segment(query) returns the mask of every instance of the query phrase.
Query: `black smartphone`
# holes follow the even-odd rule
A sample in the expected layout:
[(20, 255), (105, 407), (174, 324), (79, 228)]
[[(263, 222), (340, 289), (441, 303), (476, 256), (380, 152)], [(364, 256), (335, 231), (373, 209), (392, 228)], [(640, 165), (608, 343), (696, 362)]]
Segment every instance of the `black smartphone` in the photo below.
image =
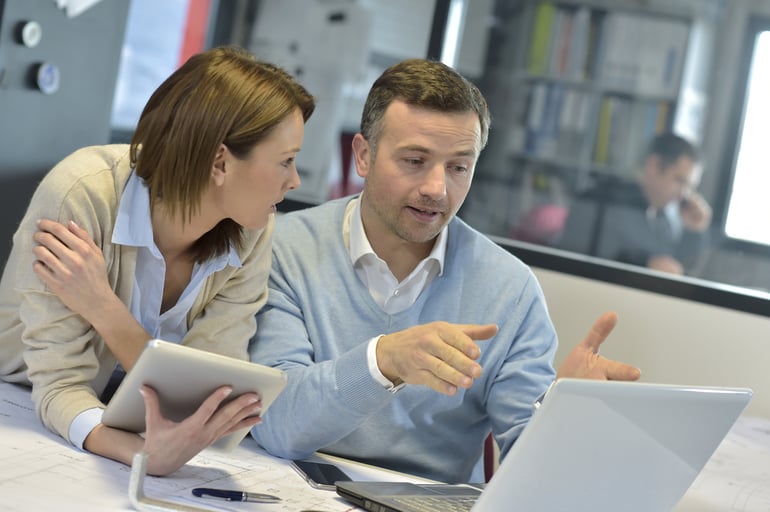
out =
[(329, 463), (325, 463), (302, 460), (293, 460), (292, 465), (307, 482), (311, 486), (318, 489), (335, 490), (335, 481), (349, 481), (352, 479), (335, 465)]

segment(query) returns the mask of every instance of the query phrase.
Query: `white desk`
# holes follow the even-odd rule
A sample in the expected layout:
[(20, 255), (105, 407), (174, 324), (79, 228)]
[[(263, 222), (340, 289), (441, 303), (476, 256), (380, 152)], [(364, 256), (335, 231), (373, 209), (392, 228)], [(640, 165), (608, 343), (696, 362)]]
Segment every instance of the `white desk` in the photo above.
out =
[[(100, 512), (133, 510), (128, 495), (130, 467), (92, 454), (79, 451), (48, 431), (36, 417), (29, 392), (23, 388), (0, 382), (0, 512), (24, 512), (54, 510), (62, 512)], [(295, 512), (306, 510), (336, 512), (357, 510), (331, 491), (313, 489), (291, 468), (288, 461), (269, 456), (257, 446), (253, 439), (247, 437), (237, 448), (226, 453), (212, 449), (205, 450), (177, 472), (168, 477), (145, 477), (144, 490), (148, 497), (179, 502), (213, 510)], [(192, 497), (191, 490), (196, 487), (209, 487), (259, 492), (281, 496), (280, 504), (233, 503)], [(396, 473), (332, 458), (347, 470), (352, 478), (359, 480), (419, 480)]]
[[(59, 511), (95, 512), (132, 510), (128, 495), (129, 467), (73, 448), (43, 427), (35, 416), (28, 390), (0, 382), (0, 512), (24, 512), (55, 509)], [(358, 510), (337, 497), (335, 492), (311, 489), (286, 461), (266, 455), (250, 437), (232, 452), (224, 453), (212, 449), (206, 450), (173, 475), (160, 478), (146, 477), (143, 489), (149, 497), (180, 502), (214, 510), (243, 511), (290, 511), (313, 510), (335, 512)], [(770, 421), (743, 417), (735, 426), (677, 507), (674, 512), (765, 512), (770, 510)], [(232, 503), (193, 498), (190, 491), (195, 487), (231, 488), (277, 495), (284, 500), (278, 504)], [(356, 480), (420, 480), (395, 473), (331, 457), (323, 456), (339, 465)]]

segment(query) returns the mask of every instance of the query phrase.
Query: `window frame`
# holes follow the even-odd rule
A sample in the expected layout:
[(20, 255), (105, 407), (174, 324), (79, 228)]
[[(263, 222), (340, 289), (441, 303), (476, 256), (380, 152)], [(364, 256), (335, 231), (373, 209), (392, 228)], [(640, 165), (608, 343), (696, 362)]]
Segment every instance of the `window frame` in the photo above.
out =
[(721, 189), (727, 192), (718, 197), (715, 212), (719, 214), (718, 233), (722, 240), (723, 247), (733, 250), (746, 252), (770, 257), (770, 245), (745, 240), (731, 237), (727, 234), (726, 227), (728, 211), (736, 174), (739, 146), (742, 137), (746, 106), (749, 88), (749, 78), (757, 37), (761, 32), (770, 31), (770, 16), (751, 16), (748, 21), (743, 42), (741, 48), (741, 56), (736, 75), (736, 85), (731, 104), (725, 148), (733, 148), (725, 153), (721, 168), (730, 170), (724, 176)]

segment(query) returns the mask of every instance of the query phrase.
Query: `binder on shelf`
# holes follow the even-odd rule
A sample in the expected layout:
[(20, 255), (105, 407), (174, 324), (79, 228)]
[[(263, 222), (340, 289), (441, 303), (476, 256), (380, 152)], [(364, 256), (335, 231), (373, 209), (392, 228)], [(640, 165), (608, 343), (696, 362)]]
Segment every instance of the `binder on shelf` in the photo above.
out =
[(611, 12), (606, 15), (601, 36), (603, 51), (601, 56), (599, 77), (604, 86), (633, 93), (654, 96), (676, 96), (687, 45), (689, 28), (685, 22), (671, 19), (660, 19), (645, 15), (626, 12)]
[(595, 163), (602, 165), (606, 164), (608, 159), (609, 137), (611, 122), (613, 104), (610, 98), (604, 97), (601, 102), (598, 126), (595, 144), (594, 159)]
[(570, 40), (570, 34), (572, 27), (572, 15), (563, 9), (558, 8), (555, 14), (553, 23), (551, 29), (551, 36), (549, 46), (549, 53), (547, 69), (548, 75), (556, 77), (561, 76), (565, 74), (566, 64), (569, 48)]
[(560, 114), (563, 106), (564, 86), (558, 84), (552, 83), (547, 85), (546, 103), (543, 117), (542, 129), (540, 134), (537, 151), (538, 155), (545, 157), (556, 157), (560, 124), (559, 126)]
[(617, 173), (623, 173), (626, 168), (630, 165), (629, 140), (629, 133), (632, 122), (632, 118), (631, 114), (632, 106), (630, 100), (618, 97), (611, 97), (612, 106), (610, 120), (609, 138), (607, 152), (607, 164), (612, 167), (612, 172)]
[(595, 45), (592, 41), (596, 27), (592, 27), (595, 23), (589, 8), (585, 6), (574, 8), (559, 7), (549, 2), (538, 3), (536, 11), (533, 34), (530, 43), (528, 69), (531, 74), (538, 76), (562, 77), (571, 80), (584, 80), (588, 73), (589, 52), (593, 50)]
[(569, 159), (575, 159), (579, 157), (581, 148), (584, 142), (588, 123), (590, 98), (585, 92), (570, 88), (566, 88), (564, 92), (562, 106), (560, 114), (556, 152), (560, 158)]
[(569, 46), (565, 72), (565, 77), (575, 80), (583, 80), (587, 78), (587, 66), (589, 51), (589, 44), (591, 36), (591, 11), (585, 6), (581, 6), (573, 13), (572, 18), (571, 31), (569, 37)]
[(530, 101), (529, 110), (527, 116), (527, 124), (525, 142), (525, 152), (532, 154), (537, 154), (539, 150), (540, 135), (544, 121), (547, 98), (547, 87), (545, 83), (541, 82), (537, 82), (532, 85), (530, 93)]
[(537, 75), (543, 75), (547, 68), (550, 51), (550, 45), (552, 37), (552, 28), (556, 12), (556, 6), (550, 2), (540, 2), (536, 9), (533, 34), (530, 46), (529, 63), (528, 68), (530, 73)]
[(627, 174), (650, 139), (670, 127), (672, 113), (677, 105), (683, 69), (687, 55), (692, 20), (681, 14), (668, 14), (659, 9), (632, 8), (622, 3), (570, 0), (532, 0), (524, 23), (530, 23), (529, 49), (519, 58), (519, 65), (528, 72), (517, 75), (521, 82), (516, 90), (527, 107), (520, 109), (507, 144), (521, 159), (547, 163), (562, 170), (573, 167), (583, 172), (590, 170)]

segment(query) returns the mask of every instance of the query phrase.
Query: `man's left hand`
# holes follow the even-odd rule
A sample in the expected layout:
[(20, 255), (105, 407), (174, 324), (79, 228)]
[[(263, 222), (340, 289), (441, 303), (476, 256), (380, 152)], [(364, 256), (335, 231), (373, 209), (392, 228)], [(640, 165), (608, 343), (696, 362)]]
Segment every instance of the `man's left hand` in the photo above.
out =
[(617, 361), (610, 360), (599, 355), (599, 347), (606, 339), (617, 323), (617, 314), (613, 312), (606, 312), (598, 318), (585, 338), (571, 351), (558, 369), (557, 378), (582, 378), (600, 380), (614, 380), (633, 381), (638, 380), (641, 374), (640, 370), (633, 366)]

